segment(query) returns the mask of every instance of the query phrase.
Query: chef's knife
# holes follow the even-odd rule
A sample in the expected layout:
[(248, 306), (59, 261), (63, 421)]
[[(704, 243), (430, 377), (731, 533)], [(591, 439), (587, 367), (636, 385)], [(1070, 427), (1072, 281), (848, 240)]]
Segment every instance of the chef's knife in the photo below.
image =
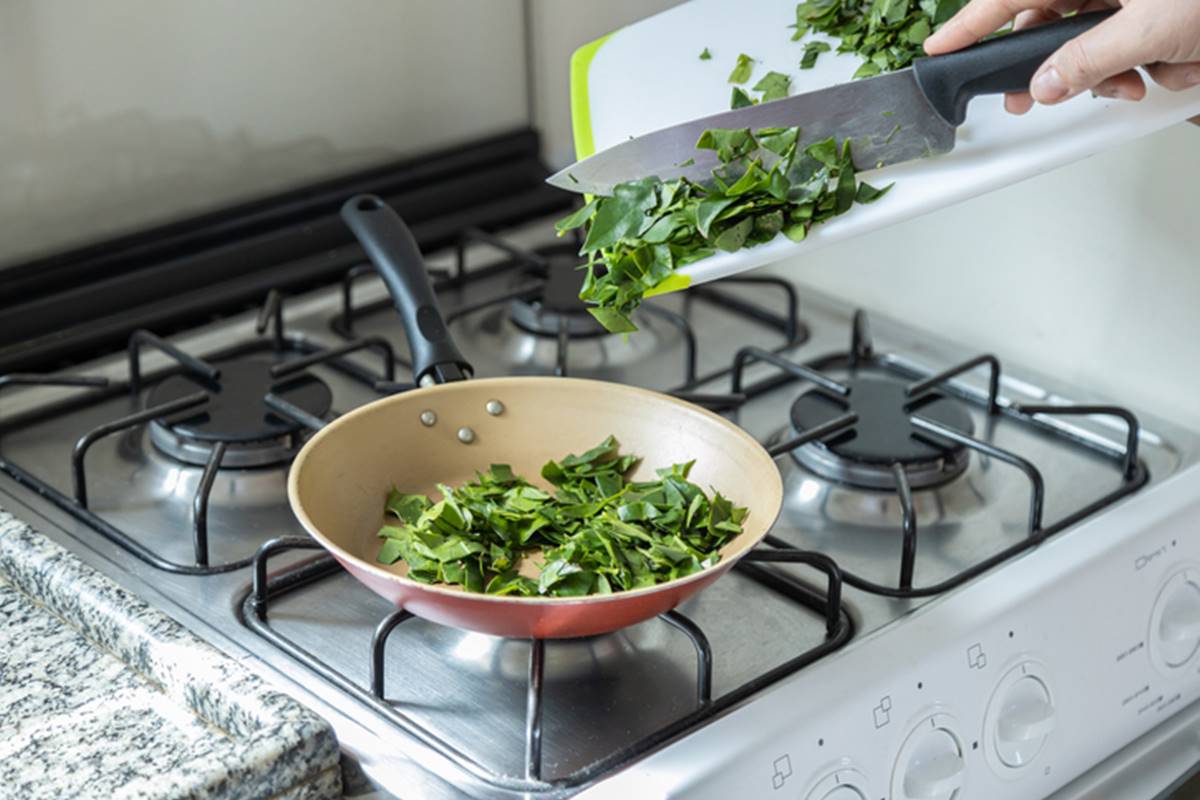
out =
[(616, 184), (655, 175), (667, 181), (682, 175), (699, 182), (708, 179), (718, 163), (714, 152), (694, 148), (704, 130), (801, 126), (802, 142), (816, 142), (832, 136), (840, 140), (850, 139), (855, 165), (862, 170), (952, 151), (955, 143), (955, 128), (964, 121), (968, 102), (975, 96), (1025, 90), (1039, 65), (1060, 46), (1112, 15), (1112, 11), (1074, 15), (1056, 22), (1005, 35), (950, 54), (919, 59), (904, 70), (693, 120), (628, 140), (589, 157), (549, 177), (548, 182), (560, 188), (588, 194), (609, 195)]

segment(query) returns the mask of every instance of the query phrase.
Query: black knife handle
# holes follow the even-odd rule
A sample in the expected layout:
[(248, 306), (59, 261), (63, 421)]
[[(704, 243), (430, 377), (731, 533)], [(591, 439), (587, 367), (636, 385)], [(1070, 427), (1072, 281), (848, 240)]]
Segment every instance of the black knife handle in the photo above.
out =
[(968, 102), (975, 96), (1027, 90), (1031, 79), (1041, 64), (1066, 42), (1085, 32), (1114, 14), (1115, 10), (1080, 14), (1054, 22), (1001, 36), (953, 53), (914, 60), (913, 66), (914, 76), (923, 94), (940, 116), (951, 125), (958, 126), (964, 121)]
[(413, 377), (419, 385), (433, 381), (439, 383), (469, 377), (472, 369), (453, 341), (438, 306), (422, 256), (411, 232), (394, 210), (376, 195), (362, 194), (351, 198), (342, 206), (341, 215), (361, 245), (383, 280), (402, 319), (411, 352)]

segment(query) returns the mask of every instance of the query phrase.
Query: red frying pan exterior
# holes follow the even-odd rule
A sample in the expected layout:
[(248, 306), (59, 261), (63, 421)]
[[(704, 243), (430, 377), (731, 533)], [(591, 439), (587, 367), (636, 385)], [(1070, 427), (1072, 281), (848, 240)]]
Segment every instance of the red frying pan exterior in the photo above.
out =
[[(782, 480), (773, 459), (758, 442), (727, 419), (664, 394), (606, 382), (565, 378), (523, 377), (459, 381), (382, 399), (344, 415), (314, 436), (296, 457), (289, 479), (289, 497), (299, 520), (358, 580), (396, 605), (437, 623), (500, 636), (530, 638), (564, 638), (594, 635), (629, 626), (671, 609), (724, 573), (771, 528), (782, 503)], [(706, 488), (713, 487), (749, 510), (742, 533), (723, 548), (721, 562), (701, 572), (652, 587), (580, 598), (515, 597), (470, 593), (456, 587), (424, 584), (405, 577), (404, 564), (386, 565), (376, 562), (385, 498), (390, 487), (436, 496), (436, 483), (459, 484), (493, 463), (507, 463), (534, 483), (541, 483), (540, 467), (548, 460), (588, 449), (612, 433), (625, 451), (644, 456), (632, 478), (651, 478), (656, 468), (695, 459), (691, 480)], [(457, 437), (463, 427), (475, 433), (468, 445)], [(491, 402), (499, 400), (504, 412), (492, 415), (488, 409)], [(424, 412), (432, 412), (438, 421), (430, 426), (421, 421)]]

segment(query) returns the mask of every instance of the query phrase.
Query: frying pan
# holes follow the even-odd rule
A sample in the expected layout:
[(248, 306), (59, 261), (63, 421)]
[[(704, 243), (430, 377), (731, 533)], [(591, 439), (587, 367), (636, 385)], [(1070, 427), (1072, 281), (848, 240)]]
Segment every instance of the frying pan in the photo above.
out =
[[(468, 380), (473, 370), (449, 336), (414, 239), (399, 216), (378, 197), (360, 194), (343, 205), (342, 214), (385, 283), (404, 322), (418, 388), (370, 403), (338, 418), (311, 438), (296, 456), (288, 480), (289, 501), (300, 522), (357, 580), (398, 606), (434, 622), (500, 636), (546, 639), (595, 635), (628, 626), (668, 611), (724, 574), (769, 531), (782, 505), (782, 480), (770, 454), (752, 437), (721, 416), (665, 394), (607, 382), (560, 377), (523, 377)], [(695, 459), (690, 479), (699, 485), (718, 489), (736, 504), (749, 508), (742, 533), (722, 547), (720, 561), (708, 569), (650, 587), (579, 598), (494, 596), (407, 579), (405, 564), (384, 565), (377, 562), (384, 502), (389, 489), (437, 496), (436, 483), (459, 485), (493, 463), (505, 463), (538, 485), (544, 462), (589, 449), (610, 434), (616, 435), (623, 452), (642, 455), (632, 479), (653, 479), (654, 469)]]

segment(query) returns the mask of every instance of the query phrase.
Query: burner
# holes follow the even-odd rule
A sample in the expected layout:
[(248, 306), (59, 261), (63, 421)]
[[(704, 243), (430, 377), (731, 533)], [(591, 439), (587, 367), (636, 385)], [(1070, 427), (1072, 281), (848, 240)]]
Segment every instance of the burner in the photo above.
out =
[[(206, 465), (213, 443), (226, 442), (227, 448), (221, 466), (232, 467), (263, 466), (288, 461), (296, 450), (295, 434), (302, 430), (301, 426), (276, 414), (264, 403), (264, 397), (272, 392), (316, 416), (324, 415), (331, 408), (332, 396), (329, 387), (316, 377), (304, 374), (278, 382), (269, 374), (274, 361), (265, 357), (244, 357), (216, 363), (221, 372), (219, 381), (201, 384), (211, 393), (211, 400), (203, 407), (153, 421), (150, 425), (151, 440), (159, 450), (187, 464)], [(195, 393), (197, 383), (195, 379), (178, 375), (163, 380), (152, 389), (146, 401), (149, 407)]]
[(565, 324), (567, 335), (573, 338), (607, 335), (606, 331), (588, 311), (588, 305), (578, 297), (587, 272), (578, 268), (578, 261), (574, 256), (562, 257), (551, 257), (542, 291), (538, 296), (528, 300), (519, 299), (510, 302), (510, 316), (514, 324), (526, 332), (544, 336), (557, 336), (561, 326)]
[(851, 411), (860, 418), (851, 429), (824, 442), (817, 442), (797, 448), (792, 454), (799, 463), (820, 476), (862, 488), (896, 489), (893, 464), (902, 464), (912, 489), (928, 488), (947, 482), (962, 473), (968, 467), (969, 453), (962, 445), (935, 442), (928, 434), (921, 434), (909, 421), (910, 414), (915, 412), (968, 434), (973, 431), (973, 421), (964, 405), (942, 395), (926, 394), (916, 401), (906, 394), (906, 384), (896, 379), (877, 377), (853, 377), (844, 381), (850, 388), (850, 394), (843, 399), (815, 388), (801, 395), (792, 406), (791, 419), (795, 430), (807, 430)]

